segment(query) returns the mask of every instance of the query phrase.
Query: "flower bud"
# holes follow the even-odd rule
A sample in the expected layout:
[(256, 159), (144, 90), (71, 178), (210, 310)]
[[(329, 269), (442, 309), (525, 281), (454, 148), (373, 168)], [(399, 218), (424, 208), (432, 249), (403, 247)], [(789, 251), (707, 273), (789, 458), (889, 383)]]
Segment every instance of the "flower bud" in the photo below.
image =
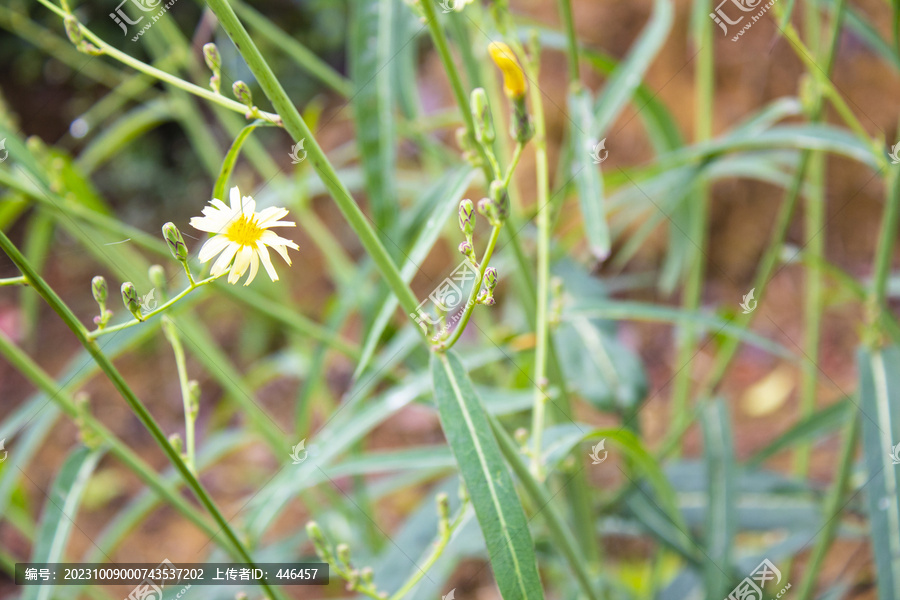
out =
[(130, 282), (124, 282), (121, 287), (121, 292), (123, 303), (128, 311), (139, 321), (143, 321), (143, 317), (141, 312), (140, 301), (134, 284)]
[(437, 495), (436, 499), (436, 503), (438, 508), (438, 512), (440, 519), (445, 520), (449, 519), (450, 513), (449, 501), (447, 493), (442, 492)]
[(170, 444), (177, 453), (181, 454), (183, 450), (183, 442), (181, 436), (177, 433), (173, 433), (168, 438)]
[(523, 98), (527, 88), (524, 74), (513, 51), (509, 46), (502, 42), (491, 42), (488, 47), (488, 51), (493, 61), (502, 72), (504, 85), (504, 93), (511, 99)]
[(511, 135), (516, 142), (523, 144), (527, 143), (534, 136), (534, 128), (527, 110), (524, 96), (513, 101), (513, 117), (511, 125)]
[(470, 241), (474, 232), (476, 215), (475, 215), (473, 203), (470, 199), (462, 199), (459, 205), (459, 210), (458, 214), (460, 230), (464, 233), (466, 239)]
[(472, 264), (477, 264), (477, 260), (475, 255), (474, 250), (469, 242), (465, 241), (460, 243), (458, 247), (459, 252), (465, 256)]
[(315, 521), (309, 521), (306, 526), (306, 530), (309, 538), (312, 542), (318, 556), (324, 561), (329, 563), (333, 562), (333, 556), (331, 552), (327, 541), (323, 533)]
[(485, 271), (483, 281), (484, 279), (484, 284), (489, 294), (494, 290), (497, 284), (498, 280), (498, 273), (495, 267), (488, 267)]
[(350, 548), (348, 544), (344, 543), (341, 543), (336, 546), (336, 554), (339, 561), (345, 565), (349, 566), (351, 563), (351, 559)]
[(249, 87), (245, 82), (238, 80), (233, 84), (232, 89), (234, 96), (242, 103), (250, 109), (253, 105), (252, 94)]
[(180, 262), (184, 262), (187, 260), (188, 252), (184, 241), (182, 235), (177, 227), (171, 222), (166, 222), (162, 228), (164, 237), (172, 255)]
[(208, 68), (215, 73), (219, 72), (221, 68), (221, 60), (219, 52), (215, 43), (207, 43), (202, 47), (205, 62)]
[(490, 196), (496, 208), (498, 218), (501, 222), (506, 220), (509, 216), (510, 204), (509, 197), (507, 189), (500, 180), (496, 180), (491, 183), (489, 190)]
[(478, 203), (477, 207), (479, 213), (486, 217), (491, 225), (495, 226), (500, 224), (496, 203), (489, 198), (482, 198)]
[(367, 566), (360, 570), (360, 576), (364, 584), (371, 585), (374, 581), (374, 572), (372, 568)]
[(67, 14), (64, 19), (64, 25), (67, 36), (74, 45), (78, 46), (84, 42), (83, 32), (81, 31), (81, 27), (76, 17), (71, 14)]
[(470, 104), (475, 127), (475, 135), (477, 140), (483, 144), (489, 144), (493, 142), (495, 138), (495, 134), (491, 111), (487, 96), (483, 88), (477, 88), (471, 92)]
[(199, 412), (199, 402), (201, 394), (201, 389), (198, 381), (194, 380), (190, 380), (188, 383), (189, 403), (190, 413), (192, 418), (196, 419), (196, 417)]
[(95, 276), (92, 280), (91, 288), (93, 297), (100, 306), (104, 308), (108, 295), (108, 290), (105, 278), (101, 276)]

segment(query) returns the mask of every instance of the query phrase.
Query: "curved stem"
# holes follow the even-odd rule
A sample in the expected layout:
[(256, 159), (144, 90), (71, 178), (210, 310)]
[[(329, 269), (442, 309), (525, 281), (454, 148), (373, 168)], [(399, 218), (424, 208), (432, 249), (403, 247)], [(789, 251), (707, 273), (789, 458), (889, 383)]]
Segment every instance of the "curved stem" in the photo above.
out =
[[(208, 100), (230, 110), (243, 114), (248, 113), (248, 107), (241, 103), (229, 99), (222, 95), (188, 82), (136, 59), (108, 44), (83, 25), (79, 24), (84, 37), (92, 42), (105, 54), (132, 68), (190, 93)], [(48, 0), (36, 0), (40, 3), (59, 16), (65, 18), (69, 12), (58, 7)], [(278, 115), (258, 110), (252, 116), (278, 124)]]
[(173, 321), (169, 316), (163, 316), (162, 321), (162, 329), (172, 348), (174, 353), (183, 405), (185, 424), (185, 454), (188, 467), (196, 474), (195, 450), (195, 416), (188, 378), (184, 348)]
[(161, 313), (189, 294), (193, 290), (208, 284), (225, 275), (227, 271), (218, 275), (207, 278), (197, 282), (191, 281), (189, 286), (171, 299), (145, 315), (140, 320), (136, 319), (111, 327), (89, 331), (86, 335), (89, 340), (93, 340), (102, 335), (123, 330), (142, 323), (151, 317)]
[(481, 288), (485, 272), (494, 250), (502, 226), (493, 226), (488, 244), (480, 263), (476, 282), (474, 284), (461, 319), (450, 338), (442, 343), (436, 346), (435, 350), (443, 352), (451, 348), (458, 340), (465, 329), (476, 304), (475, 300)]

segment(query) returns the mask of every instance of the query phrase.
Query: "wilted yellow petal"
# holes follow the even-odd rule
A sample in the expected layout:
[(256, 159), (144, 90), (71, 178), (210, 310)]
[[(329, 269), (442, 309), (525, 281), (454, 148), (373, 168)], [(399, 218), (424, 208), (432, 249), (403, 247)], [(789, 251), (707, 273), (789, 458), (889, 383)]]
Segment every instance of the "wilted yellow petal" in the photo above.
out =
[(767, 375), (746, 389), (741, 399), (741, 406), (744, 413), (752, 417), (760, 417), (771, 414), (780, 408), (789, 397), (795, 385), (795, 379), (793, 369), (786, 365), (780, 365)]
[(526, 83), (524, 74), (517, 60), (515, 55), (509, 46), (502, 42), (491, 42), (488, 47), (489, 54), (502, 73), (504, 82), (504, 90), (507, 96), (514, 99), (523, 97), (526, 91)]

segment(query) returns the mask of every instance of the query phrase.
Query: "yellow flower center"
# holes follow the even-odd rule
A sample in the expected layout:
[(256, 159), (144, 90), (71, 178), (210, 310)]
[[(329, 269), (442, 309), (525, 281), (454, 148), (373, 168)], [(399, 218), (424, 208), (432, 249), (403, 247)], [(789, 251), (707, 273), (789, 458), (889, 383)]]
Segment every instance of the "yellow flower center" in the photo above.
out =
[(255, 217), (248, 218), (242, 214), (239, 219), (230, 224), (225, 234), (228, 240), (242, 246), (255, 246), (261, 237), (265, 230), (258, 226)]

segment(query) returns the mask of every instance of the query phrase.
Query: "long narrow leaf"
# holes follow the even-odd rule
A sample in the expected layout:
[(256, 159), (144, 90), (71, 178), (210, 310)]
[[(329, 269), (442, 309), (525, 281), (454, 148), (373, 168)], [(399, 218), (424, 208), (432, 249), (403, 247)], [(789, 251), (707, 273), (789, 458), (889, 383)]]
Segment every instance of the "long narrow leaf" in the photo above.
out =
[(435, 398), (443, 428), (466, 485), (485, 539), (497, 583), (503, 597), (510, 600), (543, 599), (543, 594), (537, 571), (533, 544), (523, 509), (481, 403), (462, 364), (452, 352), (444, 355), (434, 354), (431, 360), (431, 368)]

